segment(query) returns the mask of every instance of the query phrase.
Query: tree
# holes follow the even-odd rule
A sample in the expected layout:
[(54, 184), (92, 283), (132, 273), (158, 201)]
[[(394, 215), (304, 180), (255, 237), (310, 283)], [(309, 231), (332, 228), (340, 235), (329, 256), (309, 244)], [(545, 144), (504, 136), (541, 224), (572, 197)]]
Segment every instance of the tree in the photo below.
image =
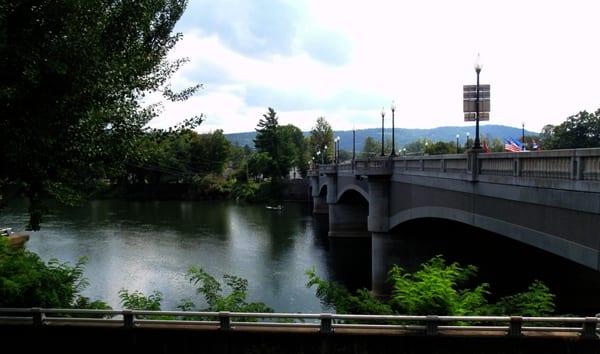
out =
[(230, 155), (231, 151), (231, 144), (224, 135), (222, 130), (216, 130), (215, 132), (199, 135), (194, 133), (191, 138), (190, 149), (190, 164), (191, 170), (195, 173), (202, 175), (209, 173), (222, 174), (224, 166)]
[(600, 147), (600, 108), (595, 112), (589, 113), (586, 111), (582, 111), (574, 115), (567, 118), (565, 122), (556, 126), (546, 125), (543, 129), (541, 135), (543, 148), (548, 149), (566, 149), (585, 148)]
[(369, 136), (365, 140), (363, 147), (362, 153), (362, 157), (373, 157), (379, 155), (381, 150), (380, 142), (377, 142), (374, 138)]
[(454, 142), (445, 142), (439, 141), (434, 143), (428, 144), (427, 145), (425, 149), (425, 153), (432, 155), (447, 154), (452, 154), (456, 153), (456, 143)]
[(288, 155), (292, 157), (291, 166), (298, 168), (303, 176), (308, 170), (308, 159), (309, 161), (308, 151), (304, 137), (304, 135), (300, 129), (294, 125), (288, 124), (290, 125), (281, 126), (279, 132), (281, 136), (283, 154)]
[(289, 147), (284, 143), (279, 124), (277, 114), (273, 108), (269, 107), (267, 112), (260, 120), (256, 129), (257, 133), (256, 137), (254, 141), (257, 152), (267, 153), (273, 162), (268, 165), (268, 170), (263, 171), (263, 175), (270, 177), (274, 183), (282, 177), (287, 174), (292, 164), (293, 156), (290, 155)]
[(319, 117), (316, 122), (310, 133), (310, 144), (311, 150), (310, 152), (311, 158), (314, 158), (317, 163), (330, 163), (332, 160), (332, 156), (334, 144), (333, 137), (333, 131), (330, 125), (324, 117)]
[[(44, 1), (2, 1), (0, 15), (0, 70), (2, 77), (0, 92), (0, 131), (4, 133), (0, 151), (0, 160), (6, 168), (0, 169), (0, 181), (23, 187), (30, 202), (30, 229), (39, 229), (42, 212), (41, 195), (48, 193), (62, 201), (71, 201), (98, 178), (121, 173), (124, 162), (132, 155), (132, 148), (144, 125), (157, 114), (156, 106), (143, 107), (141, 101), (147, 93), (161, 91), (167, 99), (184, 100), (200, 86), (196, 86), (175, 94), (166, 82), (185, 60), (167, 61), (167, 54), (182, 36), (170, 33), (186, 7), (186, 0), (150, 0), (128, 1), (86, 0)], [(201, 116), (184, 122), (184, 126), (194, 125), (202, 120)]]

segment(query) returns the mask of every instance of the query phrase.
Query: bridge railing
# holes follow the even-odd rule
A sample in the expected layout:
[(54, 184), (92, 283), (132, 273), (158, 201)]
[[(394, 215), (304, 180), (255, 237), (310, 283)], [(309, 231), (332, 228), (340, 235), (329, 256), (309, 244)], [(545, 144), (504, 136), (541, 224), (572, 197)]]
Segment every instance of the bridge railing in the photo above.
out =
[(158, 325), (172, 327), (183, 326), (196, 328), (228, 331), (249, 328), (275, 328), (282, 330), (293, 328), (304, 328), (323, 333), (334, 333), (337, 329), (370, 330), (388, 330), (398, 334), (448, 335), (482, 331), (488, 335), (492, 332), (502, 335), (514, 336), (542, 334), (546, 336), (562, 336), (569, 334), (588, 339), (599, 339), (598, 317), (531, 317), (509, 316), (419, 316), (393, 315), (357, 315), (322, 313), (252, 313), (173, 311), (105, 310), (22, 308), (0, 308), (0, 325), (28, 325), (40, 327), (46, 326), (87, 325), (131, 328)]
[[(468, 176), (512, 177), (510, 181), (515, 182), (514, 178), (539, 179), (592, 182), (600, 181), (600, 148), (586, 149), (557, 150), (511, 153), (506, 152), (494, 153), (479, 153), (474, 160), (470, 160), (468, 154), (405, 156), (392, 158), (357, 159), (352, 162), (337, 165), (320, 165), (317, 172), (310, 175), (318, 175), (318, 173), (334, 173), (338, 170), (359, 175), (380, 175), (398, 173), (426, 175), (430, 173), (439, 176), (443, 174), (460, 178), (460, 174)], [(479, 167), (475, 171), (471, 171), (471, 164)]]

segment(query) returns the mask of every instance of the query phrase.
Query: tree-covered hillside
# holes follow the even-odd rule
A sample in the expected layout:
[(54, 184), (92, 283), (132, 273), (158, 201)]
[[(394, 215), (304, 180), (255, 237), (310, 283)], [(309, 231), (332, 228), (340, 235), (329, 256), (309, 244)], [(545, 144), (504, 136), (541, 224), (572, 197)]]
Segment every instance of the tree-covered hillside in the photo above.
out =
[[(400, 148), (410, 143), (419, 139), (426, 139), (434, 141), (450, 141), (455, 142), (457, 133), (461, 136), (459, 138), (461, 146), (465, 141), (467, 131), (470, 135), (470, 139), (474, 139), (475, 135), (475, 127), (456, 127), (449, 126), (427, 129), (410, 129), (396, 128), (396, 133), (395, 138), (397, 147)], [(522, 133), (521, 128), (512, 127), (501, 125), (483, 125), (480, 127), (482, 136), (490, 139), (496, 138), (502, 140), (509, 137), (516, 138), (520, 138)], [(377, 142), (381, 140), (381, 130), (376, 128), (370, 129), (356, 130), (356, 151), (362, 151), (364, 142), (369, 136), (374, 138)], [(242, 146), (246, 145), (254, 147), (255, 132), (240, 133), (226, 134), (227, 138), (232, 144)], [(352, 131), (334, 131), (334, 137), (340, 136), (340, 149), (349, 151), (352, 150)], [(391, 128), (386, 128), (384, 131), (385, 138), (390, 139), (392, 133)], [(525, 135), (529, 136), (538, 134), (538, 133), (525, 130)], [(309, 131), (303, 134), (308, 135)]]

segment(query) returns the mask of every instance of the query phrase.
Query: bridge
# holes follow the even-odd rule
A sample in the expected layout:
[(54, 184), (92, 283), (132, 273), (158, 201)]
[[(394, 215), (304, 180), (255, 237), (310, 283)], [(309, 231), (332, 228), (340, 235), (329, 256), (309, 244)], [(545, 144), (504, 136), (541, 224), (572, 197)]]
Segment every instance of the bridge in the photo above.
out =
[(600, 272), (600, 156), (600, 149), (563, 150), (511, 153), (482, 153), (472, 152), (465, 154), (383, 157), (371, 159), (360, 159), (340, 164), (320, 165), (309, 172), (314, 214), (329, 214), (329, 237), (370, 237), (372, 248), (372, 291), (384, 292), (387, 273), (395, 259), (393, 253), (399, 251), (401, 238), (392, 232), (395, 228), (415, 220), (424, 219), (448, 220), (498, 234), (559, 256)]

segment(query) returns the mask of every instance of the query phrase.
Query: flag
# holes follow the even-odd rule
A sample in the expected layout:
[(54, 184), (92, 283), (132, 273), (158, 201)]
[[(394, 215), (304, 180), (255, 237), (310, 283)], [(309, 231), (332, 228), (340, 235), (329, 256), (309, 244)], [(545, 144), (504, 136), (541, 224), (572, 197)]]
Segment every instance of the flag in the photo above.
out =
[(506, 151), (515, 152), (519, 152), (526, 151), (522, 144), (517, 140), (512, 139), (508, 137), (505, 141), (504, 150)]
[(483, 153), (489, 153), (490, 151), (490, 150), (487, 144), (487, 140), (483, 140)]

